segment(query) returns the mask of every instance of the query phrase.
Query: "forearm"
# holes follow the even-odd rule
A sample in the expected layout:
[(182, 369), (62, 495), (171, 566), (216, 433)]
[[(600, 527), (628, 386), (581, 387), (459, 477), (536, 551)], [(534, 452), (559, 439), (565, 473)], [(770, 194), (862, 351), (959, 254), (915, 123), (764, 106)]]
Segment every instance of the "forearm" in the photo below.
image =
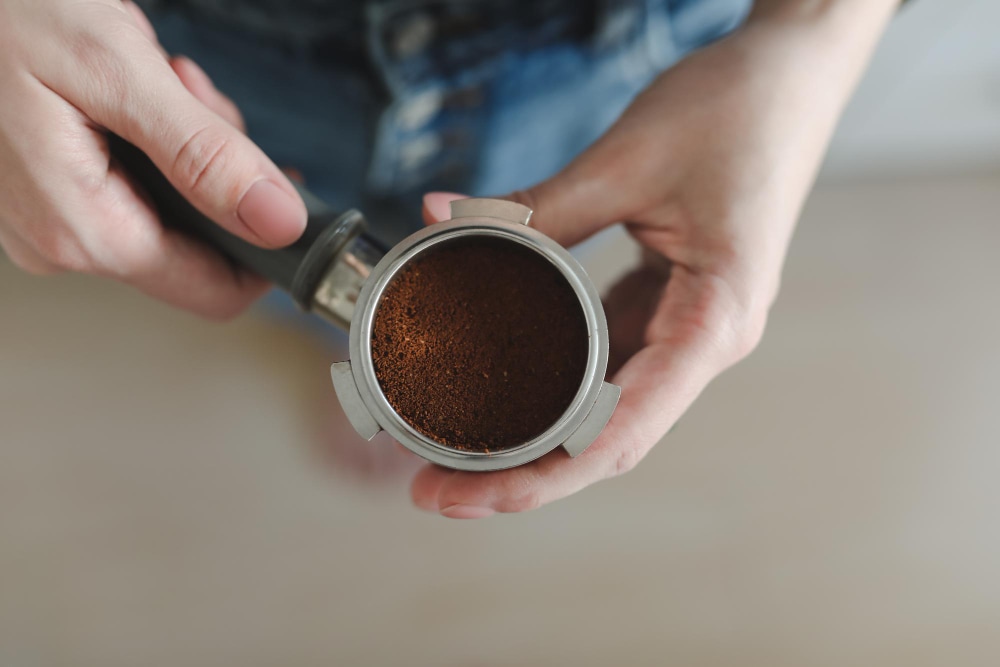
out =
[[(896, 5), (897, 0), (843, 0), (827, 2), (759, 0), (754, 14), (744, 26), (726, 38), (696, 52), (661, 74), (634, 102), (613, 128), (565, 170), (562, 189), (603, 192), (604, 211), (594, 218), (621, 219), (642, 223), (633, 210), (657, 199), (664, 181), (672, 182), (690, 218), (734, 220), (728, 239), (737, 241), (743, 255), (773, 269), (774, 288), (786, 245), (839, 117)], [(635, 178), (648, 173), (657, 176), (646, 182)]]
[(824, 2), (803, 0), (759, 0), (748, 23), (728, 37), (692, 55), (663, 74), (639, 97), (607, 139), (600, 143), (578, 170), (590, 169), (591, 180), (599, 182), (609, 173), (602, 165), (623, 163), (634, 166), (623, 173), (646, 168), (632, 157), (646, 155), (644, 147), (653, 143), (675, 158), (668, 168), (684, 172), (683, 193), (695, 217), (735, 220), (727, 238), (741, 248), (740, 255), (752, 259), (757, 274), (770, 267), (770, 295), (777, 290), (778, 272), (793, 228), (839, 118), (884, 29), (894, 13), (898, 0), (841, 0)]
[(746, 82), (750, 109), (746, 112), (755, 117), (763, 150), (772, 152), (773, 177), (790, 196), (785, 200), (790, 209), (786, 220), (797, 219), (797, 211), (811, 186), (840, 116), (866, 67), (880, 37), (899, 6), (899, 0), (758, 0), (746, 26), (732, 36), (734, 53), (730, 53)]
[(864, 70), (881, 35), (900, 5), (900, 0), (756, 0), (753, 11), (742, 31), (758, 52), (762, 66), (770, 70), (776, 81), (787, 80), (789, 89), (796, 89), (811, 96), (818, 96), (817, 102), (825, 103), (835, 119), (848, 99)]

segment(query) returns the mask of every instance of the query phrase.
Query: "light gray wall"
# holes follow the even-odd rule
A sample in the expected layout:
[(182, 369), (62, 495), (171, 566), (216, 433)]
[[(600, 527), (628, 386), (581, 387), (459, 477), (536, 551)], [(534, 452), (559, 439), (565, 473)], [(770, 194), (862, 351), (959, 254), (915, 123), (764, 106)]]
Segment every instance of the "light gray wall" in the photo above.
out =
[(912, 0), (891, 26), (836, 135), (822, 178), (827, 181), (849, 181), (917, 173), (936, 173), (1000, 168), (1000, 0)]

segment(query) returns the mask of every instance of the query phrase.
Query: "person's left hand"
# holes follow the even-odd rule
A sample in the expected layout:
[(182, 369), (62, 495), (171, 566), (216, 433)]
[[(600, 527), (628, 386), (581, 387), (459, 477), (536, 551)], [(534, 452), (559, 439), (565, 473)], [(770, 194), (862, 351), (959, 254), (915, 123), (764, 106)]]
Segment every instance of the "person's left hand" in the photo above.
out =
[[(560, 448), (527, 465), (490, 473), (453, 471), (428, 464), (415, 477), (411, 491), (416, 506), (454, 518), (481, 518), (495, 513), (528, 511), (633, 468), (661, 439), (714, 377), (752, 351), (761, 337), (769, 308), (777, 293), (783, 259), (796, 220), (842, 106), (895, 1), (831, 3), (832, 9), (800, 15), (794, 5), (772, 0), (737, 33), (697, 53), (657, 78), (605, 136), (556, 176), (532, 188), (507, 196), (534, 209), (532, 225), (567, 247), (620, 220), (644, 249), (644, 263), (612, 289), (606, 304), (611, 340), (611, 381), (623, 389), (617, 410), (595, 443), (573, 460)], [(428, 224), (450, 218), (449, 202), (461, 195), (430, 193), (424, 199), (424, 216)]]

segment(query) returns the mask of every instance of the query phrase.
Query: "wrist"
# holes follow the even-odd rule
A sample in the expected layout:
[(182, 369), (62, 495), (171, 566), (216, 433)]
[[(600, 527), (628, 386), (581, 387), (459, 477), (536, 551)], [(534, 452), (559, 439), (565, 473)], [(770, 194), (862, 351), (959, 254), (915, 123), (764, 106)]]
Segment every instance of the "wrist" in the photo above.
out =
[(847, 98), (868, 62), (880, 37), (902, 0), (757, 0), (750, 18), (741, 31), (750, 51), (767, 63), (766, 69), (777, 79), (786, 78), (800, 92), (811, 91), (821, 97)]

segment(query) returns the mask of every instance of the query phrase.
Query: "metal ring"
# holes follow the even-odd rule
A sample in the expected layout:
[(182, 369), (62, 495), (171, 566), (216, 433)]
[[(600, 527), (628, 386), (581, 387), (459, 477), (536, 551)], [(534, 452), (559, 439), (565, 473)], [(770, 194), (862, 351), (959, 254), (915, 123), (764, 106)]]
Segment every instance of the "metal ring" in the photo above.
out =
[[(551, 451), (563, 443), (583, 424), (600, 394), (608, 361), (609, 345), (606, 319), (598, 292), (580, 264), (570, 253), (545, 235), (527, 226), (500, 221), (493, 218), (474, 217), (434, 224), (412, 235), (392, 249), (376, 266), (360, 293), (351, 327), (349, 345), (352, 373), (362, 400), (379, 426), (411, 451), (432, 462), (455, 469), (481, 471), (502, 469), (522, 465)], [(535, 251), (558, 269), (577, 295), (588, 326), (589, 340), (588, 360), (581, 386), (569, 407), (549, 429), (527, 443), (505, 451), (488, 453), (460, 451), (440, 444), (411, 427), (394, 410), (383, 393), (376, 376), (371, 353), (371, 337), (375, 313), (382, 294), (399, 270), (419, 254), (438, 244), (464, 236), (491, 236), (516, 242)]]

